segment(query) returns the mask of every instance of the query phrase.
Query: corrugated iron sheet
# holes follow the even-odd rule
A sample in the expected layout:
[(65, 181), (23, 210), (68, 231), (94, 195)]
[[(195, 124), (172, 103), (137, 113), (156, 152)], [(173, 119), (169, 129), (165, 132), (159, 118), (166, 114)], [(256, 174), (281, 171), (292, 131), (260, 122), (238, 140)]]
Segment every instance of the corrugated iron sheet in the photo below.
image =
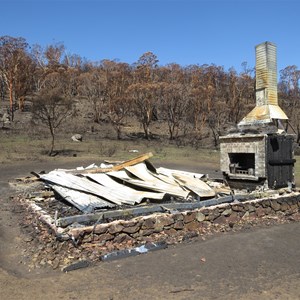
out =
[(105, 187), (99, 184), (95, 183), (84, 177), (77, 176), (63, 172), (55, 171), (40, 176), (41, 179), (55, 184), (56, 185), (83, 192), (98, 196), (118, 205), (127, 204), (134, 205), (135, 203), (131, 196), (127, 194), (112, 188)]
[(215, 196), (215, 191), (208, 185), (203, 181), (201, 179), (204, 175), (204, 174), (175, 170), (164, 168), (159, 168), (158, 167), (157, 172), (161, 174), (167, 175), (170, 177), (172, 176), (181, 185), (192, 192), (201, 197), (211, 197)]
[(264, 97), (263, 99), (259, 98), (257, 105), (268, 105), (266, 104), (274, 105), (278, 105), (277, 90), (277, 61), (276, 44), (269, 42), (265, 42), (256, 46), (256, 89), (257, 91), (261, 90), (265, 90)]
[(144, 181), (162, 184), (172, 185), (173, 186), (178, 187), (178, 183), (175, 181), (173, 177), (169, 176), (161, 176), (156, 172), (154, 172), (150, 171), (144, 163), (143, 163), (132, 166), (128, 167), (127, 166), (126, 170), (138, 178), (143, 180)]
[[(107, 173), (108, 175), (122, 180), (134, 187), (142, 189), (146, 189), (150, 191), (154, 191), (161, 192), (180, 197), (187, 198), (190, 193), (191, 192), (178, 185), (172, 185), (162, 181), (158, 179), (153, 176), (150, 180), (145, 181), (141, 179), (130, 176), (128, 172), (124, 171), (114, 171), (116, 172), (111, 172)], [(140, 173), (139, 176), (143, 176)]]
[(119, 191), (122, 191), (122, 193), (127, 193), (136, 203), (140, 203), (143, 199), (149, 199), (162, 200), (165, 195), (165, 193), (152, 192), (139, 191), (119, 183), (114, 180), (109, 176), (106, 174), (88, 174), (87, 177), (106, 187), (113, 188)]
[(164, 175), (168, 177), (173, 176), (175, 174), (181, 174), (192, 177), (192, 178), (196, 178), (200, 179), (204, 177), (204, 174), (200, 173), (189, 172), (185, 171), (177, 170), (161, 167), (160, 167), (156, 169), (157, 173), (161, 175)]
[(112, 208), (116, 206), (115, 204), (111, 203), (93, 195), (71, 189), (57, 185), (51, 185), (51, 188), (58, 193), (61, 197), (81, 211), (85, 213), (90, 213), (94, 211), (95, 209), (108, 208)]
[(268, 123), (272, 122), (272, 119), (278, 119), (285, 120), (289, 118), (286, 115), (278, 105), (277, 86), (277, 63), (276, 44), (269, 42), (265, 42), (256, 46), (256, 106), (247, 116), (243, 118), (239, 125), (245, 125), (255, 123), (257, 122)]
[[(214, 197), (216, 192), (200, 179), (203, 174), (190, 173), (162, 168), (157, 171), (152, 165), (141, 162), (131, 166), (128, 166), (121, 170), (104, 173), (87, 173), (74, 175), (63, 170), (56, 170), (44, 175), (39, 175), (41, 179), (46, 182), (59, 194), (67, 201), (82, 211), (88, 213), (98, 208), (111, 208), (117, 205), (125, 205), (123, 204), (134, 205), (140, 203), (145, 199), (149, 199), (162, 200), (166, 195), (187, 198), (191, 194), (201, 197)], [(150, 166), (151, 170), (147, 167)]]
[[(126, 168), (127, 173), (114, 173), (110, 172), (109, 175), (121, 178), (129, 183), (137, 186), (155, 190), (160, 191), (164, 191), (170, 194), (182, 197), (187, 198), (190, 192), (192, 192), (200, 197), (206, 197), (215, 196), (215, 193), (206, 183), (199, 179), (195, 178), (195, 173), (184, 172), (169, 170), (165, 168), (159, 169), (155, 173), (150, 171), (144, 163), (141, 163), (136, 165), (132, 166)], [(134, 178), (129, 175), (130, 174), (134, 175), (137, 179)], [(160, 169), (163, 173), (159, 173)], [(197, 173), (198, 177), (201, 175)]]
[(200, 197), (211, 197), (215, 196), (215, 193), (213, 189), (209, 187), (206, 183), (196, 178), (193, 178), (189, 176), (181, 174), (175, 175), (177, 174), (172, 175), (180, 182), (182, 186), (194, 193)]

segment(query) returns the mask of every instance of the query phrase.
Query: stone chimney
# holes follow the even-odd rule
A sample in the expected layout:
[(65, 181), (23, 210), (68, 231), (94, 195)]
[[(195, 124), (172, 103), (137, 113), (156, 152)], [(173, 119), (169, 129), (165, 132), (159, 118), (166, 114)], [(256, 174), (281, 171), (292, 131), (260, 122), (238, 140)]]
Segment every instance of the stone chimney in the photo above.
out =
[(278, 105), (277, 88), (277, 73), (276, 50), (275, 44), (269, 42), (265, 42), (256, 46), (256, 106), (238, 125), (238, 130), (228, 132), (225, 136), (220, 136), (220, 167), (224, 177), (229, 184), (231, 188), (243, 189), (270, 188), (275, 189), (283, 187), (288, 187), (294, 184), (294, 166), (295, 160), (293, 156), (293, 144), (294, 136), (285, 132), (280, 121), (288, 119), (286, 115)]
[(277, 86), (277, 57), (276, 44), (269, 42), (265, 42), (260, 44), (255, 47), (256, 51), (256, 107), (245, 117), (242, 120), (238, 125), (248, 125), (260, 123), (273, 123), (274, 120), (285, 120), (289, 118), (286, 115), (278, 105)]

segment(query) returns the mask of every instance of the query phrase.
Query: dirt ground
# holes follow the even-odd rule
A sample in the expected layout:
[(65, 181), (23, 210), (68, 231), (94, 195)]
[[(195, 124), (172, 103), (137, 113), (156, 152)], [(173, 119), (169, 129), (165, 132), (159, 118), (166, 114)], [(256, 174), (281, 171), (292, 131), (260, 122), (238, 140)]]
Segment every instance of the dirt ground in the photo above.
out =
[[(30, 239), (19, 225), (23, 213), (19, 208), (15, 207), (10, 199), (12, 192), (9, 188), (8, 180), (21, 176), (29, 175), (30, 171), (52, 170), (57, 167), (75, 167), (71, 165), (36, 163), (29, 162), (16, 165), (0, 165), (0, 283), (1, 299), (122, 299), (126, 298), (131, 299), (300, 299), (300, 223), (291, 223), (267, 227), (249, 227), (240, 232), (216, 234), (203, 239), (196, 238), (178, 245), (170, 246), (166, 249), (120, 260), (100, 263), (95, 266), (67, 273), (46, 268), (42, 268), (29, 271), (23, 260), (23, 256)], [(215, 170), (204, 170), (203, 172), (217, 175)]]

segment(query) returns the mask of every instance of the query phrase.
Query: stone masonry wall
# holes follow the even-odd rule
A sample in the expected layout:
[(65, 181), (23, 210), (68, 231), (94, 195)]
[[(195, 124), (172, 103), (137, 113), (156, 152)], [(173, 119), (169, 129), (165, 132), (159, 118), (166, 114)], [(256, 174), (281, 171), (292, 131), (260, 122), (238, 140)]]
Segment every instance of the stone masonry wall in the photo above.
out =
[(275, 198), (266, 198), (238, 203), (224, 204), (212, 207), (197, 209), (192, 211), (171, 213), (158, 213), (147, 216), (139, 217), (129, 220), (118, 220), (108, 223), (80, 228), (74, 228), (69, 230), (69, 234), (73, 236), (80, 244), (89, 243), (96, 243), (103, 246), (109, 245), (109, 250), (120, 249), (150, 241), (155, 241), (166, 240), (171, 243), (182, 240), (182, 237), (188, 234), (192, 234), (197, 235), (205, 232), (209, 228), (213, 226), (221, 226), (231, 228), (238, 223), (265, 217), (272, 218), (279, 216), (296, 215), (298, 218), (300, 210), (300, 193), (296, 193), (285, 196), (279, 196)]

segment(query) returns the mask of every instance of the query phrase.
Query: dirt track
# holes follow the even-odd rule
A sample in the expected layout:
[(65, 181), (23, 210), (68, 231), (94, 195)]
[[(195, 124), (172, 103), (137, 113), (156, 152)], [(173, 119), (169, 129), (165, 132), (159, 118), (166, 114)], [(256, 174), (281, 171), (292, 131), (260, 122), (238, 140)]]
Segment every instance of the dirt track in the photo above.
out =
[[(38, 269), (28, 272), (27, 266), (22, 262), (22, 253), (30, 241), (17, 225), (23, 213), (15, 210), (8, 198), (9, 194), (7, 182), (10, 178), (26, 175), (32, 170), (30, 164), (24, 164), (16, 168), (10, 165), (0, 166), (0, 190), (1, 194), (0, 227), (0, 287), (2, 299), (122, 299), (126, 298), (131, 299), (300, 299), (300, 223), (296, 223), (260, 228), (252, 228), (236, 233), (214, 235), (205, 240), (197, 239), (156, 252), (107, 263), (101, 263), (95, 267), (74, 271), (66, 274), (48, 269)], [(40, 164), (34, 166), (36, 171), (44, 169), (49, 171), (49, 165)], [(56, 167), (52, 165), (50, 169)]]

